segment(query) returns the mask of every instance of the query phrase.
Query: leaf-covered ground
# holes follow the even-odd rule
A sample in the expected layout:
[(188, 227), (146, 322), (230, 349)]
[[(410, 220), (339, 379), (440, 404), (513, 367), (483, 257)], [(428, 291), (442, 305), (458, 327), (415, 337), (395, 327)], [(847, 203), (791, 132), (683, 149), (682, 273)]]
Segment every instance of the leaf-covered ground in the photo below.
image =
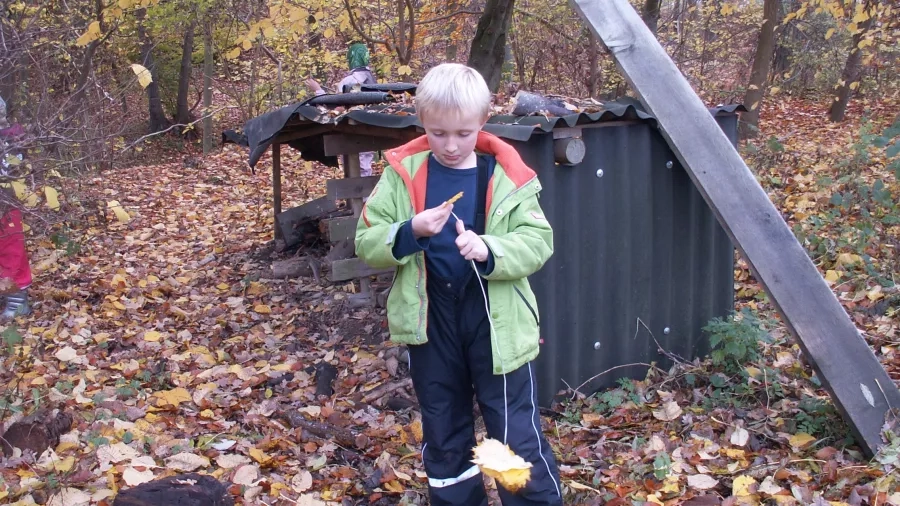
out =
[[(276, 280), (270, 278), (272, 253), (269, 162), (265, 157), (254, 175), (246, 167), (246, 153), (231, 145), (197, 164), (181, 161), (120, 169), (86, 181), (87, 191), (104, 203), (115, 199), (129, 216), (126, 223), (111, 208), (98, 211), (90, 228), (75, 231), (79, 244), (32, 237), (35, 312), (4, 330), (2, 428), (39, 408), (62, 408), (74, 415), (73, 429), (37, 461), (19, 454), (0, 460), (0, 501), (16, 504), (110, 504), (118, 491), (149, 480), (188, 471), (210, 474), (228, 485), (238, 504), (428, 504), (419, 450), (421, 431), (415, 408), (389, 409), (382, 397), (408, 391), (401, 351), (386, 340), (382, 310), (353, 309), (348, 299), (352, 286), (331, 286), (311, 278)], [(875, 461), (867, 461), (854, 447), (845, 426), (775, 316), (770, 303), (740, 260), (735, 271), (740, 307), (752, 310), (741, 322), (719, 322), (713, 330), (723, 344), (712, 361), (681, 364), (593, 396), (572, 395), (544, 415), (544, 429), (559, 459), (567, 504), (900, 504), (897, 440)], [(862, 105), (851, 111), (852, 122), (827, 126), (820, 105), (785, 99), (764, 114), (763, 133), (746, 154), (748, 161), (803, 241), (895, 381), (900, 379), (896, 309), (899, 300), (892, 281), (898, 264), (897, 185), (879, 151), (860, 140)], [(335, 171), (284, 153), (285, 209), (320, 195)], [(330, 368), (337, 370), (333, 394), (316, 396), (316, 380)], [(872, 103), (873, 116), (893, 118), (898, 111)]]

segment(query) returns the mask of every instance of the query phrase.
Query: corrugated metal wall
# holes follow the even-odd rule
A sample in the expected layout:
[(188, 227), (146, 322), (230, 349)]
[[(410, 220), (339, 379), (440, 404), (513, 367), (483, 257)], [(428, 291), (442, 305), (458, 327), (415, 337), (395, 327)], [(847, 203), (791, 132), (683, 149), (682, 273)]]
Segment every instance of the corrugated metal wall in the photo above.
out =
[[(542, 183), (541, 204), (554, 229), (555, 253), (549, 262), (530, 279), (538, 300), (544, 343), (537, 365), (541, 404), (548, 407), (554, 395), (568, 384), (574, 388), (600, 372), (624, 364), (655, 361), (665, 368), (669, 363), (658, 351), (650, 332), (666, 350), (688, 359), (705, 354), (708, 348), (700, 330), (713, 317), (726, 315), (733, 307), (733, 245), (659, 132), (647, 123), (629, 123), (582, 129), (587, 151), (583, 162), (576, 166), (558, 166), (553, 160), (552, 135), (539, 134), (524, 142), (514, 143), (526, 162), (537, 171)], [(582, 387), (584, 394), (612, 385), (621, 377), (644, 378), (646, 367), (631, 367), (615, 370)], [(728, 136), (736, 143), (736, 115), (716, 116)]]

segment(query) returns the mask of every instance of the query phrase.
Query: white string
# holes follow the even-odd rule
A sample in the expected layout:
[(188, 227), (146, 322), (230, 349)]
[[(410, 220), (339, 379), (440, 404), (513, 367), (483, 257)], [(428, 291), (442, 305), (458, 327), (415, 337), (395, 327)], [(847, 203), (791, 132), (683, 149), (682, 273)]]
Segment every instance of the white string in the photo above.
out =
[[(504, 429), (503, 444), (507, 444), (508, 424), (508, 406), (507, 387), (505, 366), (496, 337), (496, 333), (491, 315), (486, 291), (476, 264), (473, 258), (470, 262), (474, 270), (482, 292), (485, 308), (491, 331), (491, 338), (498, 355), (500, 359), (501, 367), (503, 371), (503, 384), (504, 406)], [(458, 221), (463, 222), (452, 210), (451, 215)]]

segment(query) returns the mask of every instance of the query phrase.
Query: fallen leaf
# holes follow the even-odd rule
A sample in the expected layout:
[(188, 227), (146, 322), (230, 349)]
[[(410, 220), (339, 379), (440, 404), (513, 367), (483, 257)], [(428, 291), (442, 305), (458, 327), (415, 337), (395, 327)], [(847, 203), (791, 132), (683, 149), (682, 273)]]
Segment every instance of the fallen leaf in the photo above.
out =
[(789, 438), (789, 444), (793, 447), (799, 449), (803, 449), (807, 447), (817, 440), (814, 437), (806, 433), (800, 432), (795, 434)]
[(719, 481), (706, 474), (697, 474), (695, 475), (689, 475), (687, 479), (687, 484), (690, 489), (703, 490), (708, 490), (717, 486)]
[(739, 476), (734, 479), (732, 486), (732, 494), (737, 497), (755, 495), (757, 483), (755, 479), (749, 476)]
[(233, 483), (241, 485), (252, 486), (256, 483), (259, 478), (259, 468), (255, 465), (243, 465), (237, 469), (232, 479)]
[(208, 467), (210, 464), (209, 459), (205, 457), (186, 452), (183, 452), (166, 459), (166, 467), (170, 469), (190, 472), (202, 467)]
[(759, 493), (770, 495), (775, 495), (780, 493), (784, 489), (775, 483), (775, 479), (771, 476), (767, 476), (760, 485), (758, 489)]
[(188, 391), (184, 387), (179, 387), (174, 389), (165, 391), (158, 392), (155, 394), (158, 399), (157, 405), (161, 407), (169, 405), (175, 407), (184, 402), (189, 402), (192, 400)]
[(158, 342), (161, 338), (161, 333), (160, 333), (156, 331), (148, 331), (144, 333), (144, 340), (150, 342)]
[(46, 506), (78, 506), (91, 504), (91, 496), (85, 492), (68, 486), (52, 496)]
[(250, 448), (248, 452), (252, 458), (260, 464), (265, 464), (272, 458), (263, 451), (257, 448)]
[(96, 452), (97, 458), (100, 463), (100, 470), (104, 472), (110, 468), (110, 464), (116, 464), (126, 460), (130, 460), (140, 455), (137, 451), (124, 443), (119, 442), (111, 445), (100, 446)]
[(131, 487), (152, 481), (154, 478), (154, 474), (152, 470), (138, 471), (133, 467), (127, 467), (123, 473), (122, 477), (126, 484)]
[(296, 492), (301, 493), (306, 491), (310, 489), (313, 483), (312, 476), (310, 472), (306, 470), (302, 470), (293, 477), (291, 481), (291, 486)]
[(674, 401), (666, 401), (663, 405), (661, 410), (654, 410), (652, 413), (655, 418), (664, 421), (671, 421), (680, 417), (683, 412), (679, 405)]
[(216, 462), (219, 467), (226, 469), (231, 469), (251, 462), (250, 458), (242, 455), (232, 454), (224, 454), (216, 457)]
[(745, 428), (739, 427), (734, 430), (729, 441), (733, 444), (737, 446), (744, 446), (748, 443), (749, 439), (749, 433)]
[(69, 346), (65, 346), (57, 351), (54, 356), (62, 362), (70, 362), (75, 361), (78, 357), (77, 351), (73, 348)]

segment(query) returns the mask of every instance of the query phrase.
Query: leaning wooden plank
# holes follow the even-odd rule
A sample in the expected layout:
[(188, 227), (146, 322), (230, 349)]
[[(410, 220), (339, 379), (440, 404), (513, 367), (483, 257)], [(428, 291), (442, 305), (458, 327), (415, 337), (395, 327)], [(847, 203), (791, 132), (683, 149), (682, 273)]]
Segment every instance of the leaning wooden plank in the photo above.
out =
[(336, 242), (342, 240), (355, 240), (356, 228), (359, 218), (350, 215), (349, 217), (342, 217), (323, 220), (327, 231), (330, 242)]
[(359, 135), (340, 133), (323, 135), (324, 149), (325, 156), (336, 156), (344, 154), (386, 150), (399, 146), (405, 142), (403, 139), (366, 135)]
[(371, 267), (366, 264), (359, 258), (350, 258), (352, 259), (335, 260), (331, 265), (330, 280), (334, 282), (343, 281), (371, 276), (393, 271), (393, 269), (376, 269)]
[(326, 185), (328, 197), (334, 199), (360, 199), (368, 197), (372, 190), (379, 180), (379, 176), (355, 177), (352, 176), (348, 178), (327, 180)]
[(337, 206), (334, 199), (330, 199), (326, 196), (314, 200), (288, 210), (276, 215), (277, 226), (281, 231), (287, 248), (296, 244), (302, 239), (297, 232), (297, 224), (307, 219), (337, 211)]
[(711, 114), (627, 0), (571, 0), (576, 10), (609, 49), (618, 65), (646, 108), (658, 121), (664, 136), (723, 227), (750, 264), (757, 279), (761, 282), (804, 352), (813, 360), (816, 372), (864, 450), (871, 456), (883, 443), (879, 432), (891, 407), (900, 407), (900, 393), (806, 253)]

